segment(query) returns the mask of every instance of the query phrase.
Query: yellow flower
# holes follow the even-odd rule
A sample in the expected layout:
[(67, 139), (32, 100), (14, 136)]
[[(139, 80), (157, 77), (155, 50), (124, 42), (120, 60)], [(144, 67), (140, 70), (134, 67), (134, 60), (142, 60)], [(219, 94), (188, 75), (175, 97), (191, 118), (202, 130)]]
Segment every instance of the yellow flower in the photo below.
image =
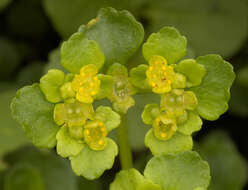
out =
[(72, 82), (72, 88), (76, 93), (76, 99), (81, 102), (86, 103), (92, 103), (93, 101), (93, 96), (95, 95), (99, 92), (100, 88), (100, 81), (98, 78), (96, 74), (97, 74), (98, 70), (96, 66), (92, 64), (90, 64), (81, 68), (80, 73), (79, 75), (75, 75), (75, 76)]
[(165, 114), (161, 114), (154, 120), (153, 125), (154, 134), (158, 139), (163, 140), (167, 140), (171, 138), (175, 133), (177, 129), (176, 123), (175, 119), (172, 118)]
[(106, 137), (108, 133), (108, 132), (105, 125), (104, 126), (103, 122), (96, 120), (88, 122), (87, 123), (84, 127), (84, 139), (85, 141), (91, 149), (96, 150), (102, 150), (106, 147), (107, 143), (107, 141)]
[(171, 88), (175, 73), (173, 67), (167, 65), (167, 62), (163, 57), (159, 56), (152, 56), (150, 60), (149, 61), (149, 65), (150, 65), (146, 73), (148, 81), (152, 88), (152, 91), (156, 93), (161, 94), (168, 92), (172, 89)]

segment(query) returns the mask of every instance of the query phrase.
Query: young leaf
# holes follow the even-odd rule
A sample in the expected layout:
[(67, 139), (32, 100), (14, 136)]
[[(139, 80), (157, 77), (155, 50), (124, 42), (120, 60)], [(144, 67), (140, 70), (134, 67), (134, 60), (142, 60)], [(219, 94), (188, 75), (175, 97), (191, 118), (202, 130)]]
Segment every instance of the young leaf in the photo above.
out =
[(57, 152), (60, 156), (64, 157), (75, 156), (79, 154), (84, 147), (85, 145), (83, 141), (81, 140), (75, 139), (71, 137), (69, 133), (68, 126), (62, 126), (58, 132), (56, 136), (57, 142)]
[(42, 92), (43, 92), (47, 100), (48, 101), (53, 103), (57, 103), (57, 102), (61, 101), (62, 98), (60, 94), (60, 88), (64, 82), (64, 78), (65, 76), (63, 72), (59, 70), (53, 69), (51, 70), (49, 70), (47, 74), (43, 76), (40, 80), (40, 88)]
[(79, 176), (83, 176), (88, 179), (91, 180), (95, 179), (101, 176), (104, 171), (111, 168), (113, 165), (115, 156), (118, 154), (118, 148), (114, 141), (108, 138), (107, 141), (108, 139), (107, 145), (105, 149), (101, 151), (95, 151), (86, 146), (82, 150), (78, 155), (74, 157), (70, 157), (72, 169)]
[(128, 77), (128, 72), (127, 68), (123, 65), (122, 65), (119, 63), (113, 63), (108, 69), (107, 73), (108, 75), (112, 75), (114, 77)]
[(148, 125), (151, 125), (156, 117), (160, 114), (160, 109), (158, 104), (147, 104), (145, 107), (141, 117), (142, 117), (143, 122)]
[(101, 82), (100, 83), (100, 91), (95, 95), (95, 99), (101, 99), (109, 97), (112, 93), (114, 83), (113, 78), (112, 76), (100, 74), (99, 73), (98, 77)]
[(181, 152), (192, 149), (193, 145), (192, 137), (190, 136), (181, 134), (177, 132), (168, 140), (164, 141), (159, 139), (155, 137), (153, 130), (154, 129), (150, 129), (147, 133), (145, 137), (145, 144), (151, 151), (153, 155), (169, 154)]
[(201, 117), (208, 120), (215, 120), (228, 109), (228, 103), (230, 96), (230, 89), (235, 77), (233, 70), (233, 68), (231, 64), (223, 60), (220, 56), (216, 55), (207, 55), (205, 56), (201, 56), (197, 58), (196, 62), (202, 65), (206, 68), (207, 72), (200, 86), (190, 88), (190, 90), (194, 92), (196, 96), (198, 101), (198, 105), (197, 110)]
[(146, 73), (147, 68), (148, 70), (148, 65), (142, 64), (140, 64), (140, 65), (136, 67), (131, 69), (130, 72), (130, 80), (133, 85), (138, 88), (142, 90), (150, 90), (151, 88), (148, 83), (146, 79), (147, 78)]
[(187, 190), (194, 190), (198, 188), (203, 188), (207, 189), (210, 181), (210, 170), (207, 162), (203, 161), (199, 155), (195, 152), (191, 151), (187, 151), (178, 154), (170, 155), (164, 155), (153, 157), (148, 163), (145, 169), (144, 174), (147, 178), (151, 180), (155, 183), (161, 185), (163, 189), (167, 189), (169, 190), (175, 189), (182, 190), (180, 189)]
[(206, 73), (206, 70), (203, 65), (197, 64), (197, 62), (193, 59), (186, 59), (182, 61), (175, 65), (175, 71), (176, 71), (183, 74), (183, 75), (187, 77), (186, 86), (189, 87), (200, 85), (202, 80)]
[(135, 18), (127, 11), (118, 11), (114, 9), (109, 7), (109, 8), (101, 8), (94, 22), (88, 24), (85, 29), (85, 35), (91, 40), (95, 40), (99, 45), (104, 53), (106, 59), (106, 63), (109, 64), (116, 62), (123, 64), (125, 64), (130, 57), (135, 53), (141, 44), (143, 40), (144, 36), (144, 30), (141, 24), (135, 20)]
[(39, 87), (39, 84), (33, 84), (35, 85), (25, 87), (17, 91), (16, 97), (12, 100), (11, 107), (13, 117), (21, 124), (25, 131), (27, 135), (37, 147), (46, 147), (51, 148), (56, 145), (56, 135), (59, 129), (59, 128), (54, 122), (53, 117), (53, 113), (54, 105), (46, 101), (44, 96), (42, 92)]
[(183, 134), (187, 135), (191, 135), (192, 133), (200, 130), (202, 125), (202, 121), (200, 117), (196, 113), (189, 111), (187, 116), (187, 118), (188, 116), (187, 121), (182, 124), (178, 124), (178, 131), (182, 133)]
[(187, 42), (186, 38), (179, 33), (176, 28), (170, 27), (164, 27), (157, 33), (155, 33), (151, 34), (146, 43), (144, 43), (143, 48), (143, 55), (148, 62), (153, 55), (158, 55), (163, 57), (167, 60), (168, 64), (174, 64), (181, 59), (186, 55), (186, 50)]
[(103, 122), (106, 126), (108, 131), (110, 131), (119, 126), (120, 122), (120, 118), (119, 114), (113, 111), (110, 107), (104, 106), (100, 106), (96, 109), (95, 118), (96, 119), (97, 119)]
[(61, 63), (64, 68), (73, 73), (79, 73), (81, 68), (86, 65), (91, 64), (93, 64), (99, 69), (103, 66), (104, 62), (104, 55), (101, 50), (97, 43), (93, 40), (88, 40), (83, 33), (79, 32), (78, 32), (74, 34), (69, 38), (69, 39), (62, 44), (61, 51)]
[(153, 183), (152, 181), (148, 180), (135, 169), (130, 169), (128, 170), (123, 170), (116, 175), (115, 180), (111, 183), (110, 188), (110, 190), (162, 190), (160, 186)]

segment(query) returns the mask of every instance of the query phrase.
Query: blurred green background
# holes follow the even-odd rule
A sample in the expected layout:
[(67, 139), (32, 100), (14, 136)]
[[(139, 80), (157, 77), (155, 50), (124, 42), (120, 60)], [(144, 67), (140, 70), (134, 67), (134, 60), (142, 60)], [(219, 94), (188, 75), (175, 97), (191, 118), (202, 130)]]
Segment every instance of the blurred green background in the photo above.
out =
[[(117, 158), (113, 169), (105, 172), (100, 179), (92, 182), (75, 176), (72, 171), (68, 162), (55, 154), (55, 150), (38, 150), (34, 148), (26, 137), (22, 129), (11, 117), (9, 105), (17, 89), (23, 86), (38, 82), (40, 77), (51, 68), (61, 68), (59, 48), (61, 43), (77, 30), (80, 25), (85, 24), (96, 16), (98, 10), (102, 7), (110, 6), (119, 10), (124, 9), (128, 10), (143, 24), (147, 37), (153, 32), (157, 31), (164, 26), (175, 26), (188, 40), (188, 57), (194, 57), (210, 53), (215, 53), (219, 54), (231, 63), (234, 67), (237, 77), (232, 89), (229, 111), (221, 117), (218, 121), (210, 122), (205, 121), (202, 130), (193, 137), (196, 142), (195, 148), (210, 164), (212, 176), (210, 190), (237, 190), (248, 189), (247, 182), (247, 174), (248, 144), (246, 131), (248, 120), (248, 0), (242, 0), (101, 0), (0, 0), (0, 190), (102, 190), (106, 189), (121, 167)], [(145, 94), (147, 95), (135, 95), (136, 107), (129, 109), (128, 116), (129, 134), (135, 162), (135, 167), (141, 171), (151, 156), (144, 146), (144, 136), (149, 127), (143, 124), (139, 116), (145, 104), (159, 101), (155, 95)], [(144, 62), (140, 50), (128, 63), (129, 68)], [(101, 103), (108, 104), (108, 102), (96, 102)]]

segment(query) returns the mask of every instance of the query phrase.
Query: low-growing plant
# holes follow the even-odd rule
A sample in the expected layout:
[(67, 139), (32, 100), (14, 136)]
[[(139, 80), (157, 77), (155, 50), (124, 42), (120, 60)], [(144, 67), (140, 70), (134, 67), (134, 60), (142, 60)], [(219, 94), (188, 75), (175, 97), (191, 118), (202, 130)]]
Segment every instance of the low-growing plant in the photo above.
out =
[[(151, 34), (143, 45), (144, 33), (142, 25), (127, 11), (117, 11), (112, 8), (102, 8), (96, 18), (91, 20), (87, 25), (82, 25), (76, 33), (63, 43), (60, 50), (61, 64), (66, 71), (51, 69), (41, 78), (39, 83), (21, 88), (17, 93), (11, 104), (12, 115), (21, 125), (35, 146), (43, 148), (55, 148), (61, 157), (70, 159), (72, 169), (77, 175), (92, 180), (100, 177), (104, 171), (112, 168), (115, 158), (119, 154), (122, 170), (118, 173), (110, 186), (110, 190), (206, 190), (210, 182), (210, 170), (207, 162), (200, 157), (197, 152), (192, 151), (193, 145), (192, 134), (201, 129), (203, 119), (212, 121), (218, 119), (228, 108), (228, 103), (230, 96), (230, 88), (235, 77), (232, 66), (220, 56), (212, 54), (199, 57), (195, 59), (183, 59), (187, 53), (187, 40), (173, 27), (164, 27), (156, 33)], [(146, 104), (142, 115), (134, 115), (137, 119), (141, 116), (144, 123), (151, 126), (144, 139), (145, 144), (150, 150), (153, 156), (147, 164), (143, 173), (133, 168), (131, 149), (129, 145), (126, 121), (126, 116), (128, 109), (135, 106), (134, 94), (153, 93), (160, 96), (160, 104)], [(128, 70), (126, 66), (128, 62), (142, 44), (143, 56), (146, 62)], [(95, 101), (107, 99), (111, 102), (112, 106), (96, 105)], [(113, 130), (117, 131), (118, 146), (108, 135)]]

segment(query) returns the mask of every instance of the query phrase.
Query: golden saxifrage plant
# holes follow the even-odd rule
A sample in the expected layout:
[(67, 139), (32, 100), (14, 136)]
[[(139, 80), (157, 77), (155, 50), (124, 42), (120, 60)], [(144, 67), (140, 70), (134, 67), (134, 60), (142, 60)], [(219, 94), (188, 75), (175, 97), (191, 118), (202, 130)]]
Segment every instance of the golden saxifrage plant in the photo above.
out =
[[(21, 125), (35, 146), (45, 148), (56, 148), (59, 155), (70, 160), (73, 171), (78, 175), (91, 180), (100, 177), (105, 170), (112, 168), (116, 156), (120, 153), (120, 159), (123, 170), (118, 173), (109, 190), (206, 190), (210, 181), (210, 171), (208, 165), (193, 149), (192, 133), (200, 130), (202, 125), (202, 119), (214, 121), (227, 110), (230, 96), (229, 91), (235, 77), (231, 64), (214, 54), (202, 56), (195, 59), (183, 59), (187, 52), (187, 40), (173, 27), (164, 27), (156, 33), (151, 34), (143, 45), (144, 31), (142, 26), (128, 11), (117, 11), (112, 8), (102, 8), (96, 18), (92, 20), (86, 25), (82, 25), (77, 32), (61, 45), (61, 64), (66, 70), (51, 69), (40, 79), (40, 83), (24, 87), (18, 91), (11, 105), (12, 115)], [(135, 105), (133, 94), (154, 93), (160, 95), (160, 104), (147, 104), (141, 116), (144, 123), (151, 126), (144, 139), (145, 144), (150, 150), (153, 156), (146, 166), (143, 174), (133, 168), (131, 152), (128, 142), (128, 135), (125, 123), (127, 110)], [(141, 46), (143, 55), (147, 63), (138, 65), (128, 70), (126, 66), (129, 60)], [(119, 147), (108, 135), (111, 130), (117, 130)], [(96, 106), (95, 102), (107, 98), (113, 106)]]

